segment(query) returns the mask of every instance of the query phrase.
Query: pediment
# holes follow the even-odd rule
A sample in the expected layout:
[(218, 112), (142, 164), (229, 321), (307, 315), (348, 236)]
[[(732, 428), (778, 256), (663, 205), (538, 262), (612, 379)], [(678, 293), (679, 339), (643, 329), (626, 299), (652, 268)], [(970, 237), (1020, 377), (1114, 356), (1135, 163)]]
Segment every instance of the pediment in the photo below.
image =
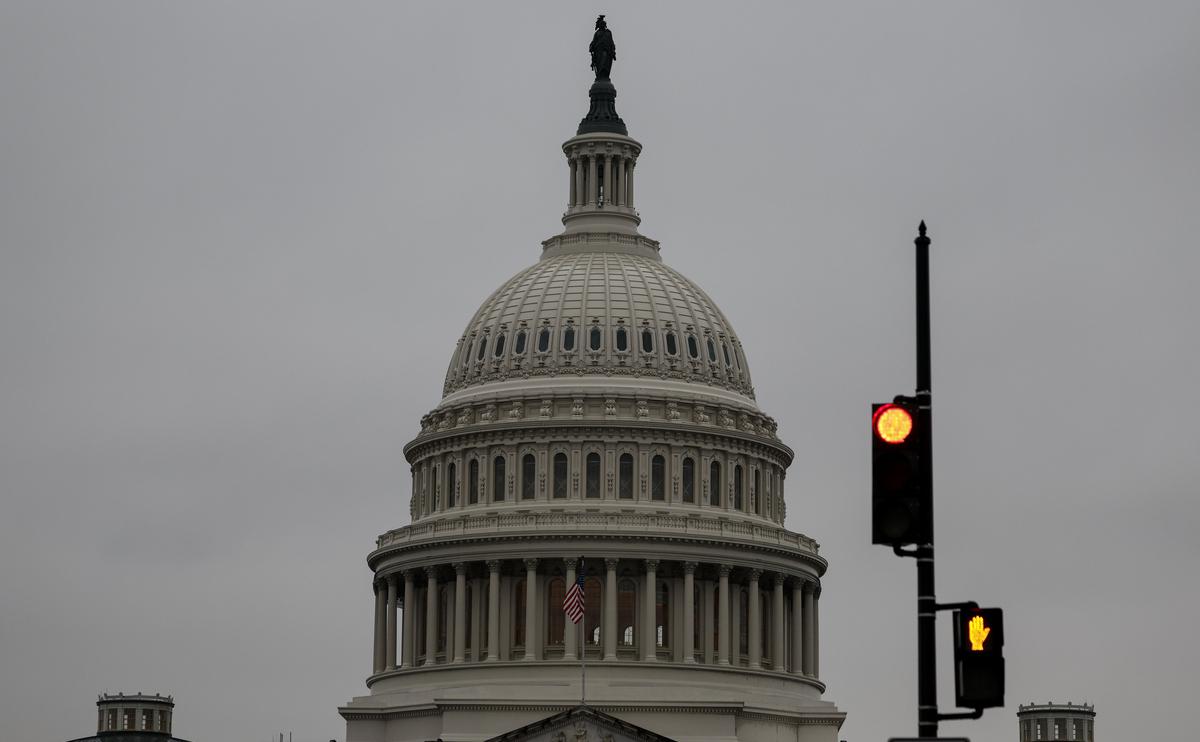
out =
[(580, 705), (490, 739), (486, 742), (674, 742), (674, 740), (629, 723), (587, 706)]

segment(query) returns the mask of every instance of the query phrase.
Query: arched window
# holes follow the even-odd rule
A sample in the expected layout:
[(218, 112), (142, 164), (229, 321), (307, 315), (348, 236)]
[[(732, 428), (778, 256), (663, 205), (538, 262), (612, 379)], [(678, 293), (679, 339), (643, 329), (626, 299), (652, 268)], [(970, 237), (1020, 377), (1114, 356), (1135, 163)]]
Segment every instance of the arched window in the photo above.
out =
[(568, 490), (568, 459), (565, 453), (560, 452), (555, 455), (553, 461), (553, 497), (556, 499), (566, 499)]
[(682, 464), (682, 501), (686, 503), (694, 503), (695, 483), (695, 469), (694, 460), (690, 457), (684, 457)]
[(625, 453), (620, 456), (619, 461), (619, 469), (618, 473), (619, 481), (619, 498), (624, 499), (633, 499), (633, 458), (631, 454)]
[(447, 640), (448, 618), (453, 607), (450, 600), (450, 592), (447, 585), (441, 585), (439, 590), (437, 649), (440, 652), (446, 652), (447, 648)]
[(733, 475), (734, 479), (733, 483), (734, 489), (734, 509), (741, 511), (743, 508), (743, 467), (739, 464), (734, 467)]
[(670, 598), (668, 586), (665, 581), (658, 581), (656, 588), (655, 623), (656, 627), (656, 646), (660, 648), (670, 647)]
[(697, 340), (695, 336), (690, 333), (687, 337), (688, 354), (693, 359), (698, 359), (700, 354)]
[(546, 627), (546, 644), (550, 646), (560, 646), (564, 645), (565, 621), (565, 614), (563, 610), (563, 604), (565, 596), (564, 579), (555, 576), (547, 582)]
[(763, 515), (763, 494), (760, 488), (761, 484), (761, 478), (759, 469), (755, 468), (753, 472), (753, 495), (755, 502), (755, 511), (759, 516)]
[(455, 507), (457, 504), (457, 473), (456, 464), (452, 462), (447, 465), (447, 507)]
[(727, 367), (731, 367), (732, 363), (728, 345), (724, 340), (721, 344), (723, 353), (725, 365)]
[(662, 455), (657, 455), (652, 458), (651, 465), (651, 500), (665, 500), (665, 459)]
[(432, 468), (432, 501), (431, 508), (435, 511), (441, 509), (440, 492), (439, 468), (436, 464)]
[(718, 357), (716, 347), (714, 342), (711, 337), (707, 339), (707, 348), (709, 361), (715, 363)]
[(497, 336), (495, 341), (493, 353), (495, 358), (501, 358), (504, 353), (506, 335), (501, 331)]
[(536, 477), (536, 460), (534, 455), (530, 453), (523, 456), (522, 463), (522, 499), (527, 500), (534, 499), (535, 495)]
[(738, 649), (739, 654), (749, 654), (749, 615), (748, 611), (749, 607), (749, 597), (748, 592), (739, 587), (736, 591), (738, 596), (739, 626)]
[(499, 455), (494, 458), (493, 466), (492, 489), (492, 498), (493, 502), (502, 502), (505, 498), (505, 456)]
[(634, 647), (637, 638), (636, 623), (636, 585), (631, 579), (623, 579), (618, 582), (617, 613), (618, 642), (621, 646)]
[(719, 507), (722, 501), (721, 492), (721, 466), (719, 462), (713, 461), (710, 467), (709, 485), (710, 505)]
[(665, 345), (666, 353), (670, 356), (678, 356), (678, 350), (676, 333), (672, 330), (668, 330), (665, 334)]
[(549, 352), (551, 332), (548, 327), (542, 327), (539, 332), (537, 346), (537, 351), (540, 353), (544, 353)]
[(653, 352), (654, 346), (654, 332), (649, 328), (647, 327), (642, 329), (642, 351), (645, 353), (649, 353)]
[(628, 352), (628, 334), (627, 329), (623, 326), (618, 326), (615, 333), (615, 347), (618, 352)]
[(592, 452), (587, 455), (586, 462), (586, 498), (600, 498), (601, 460), (599, 453)]
[(563, 350), (569, 352), (574, 350), (575, 346), (575, 331), (572, 325), (567, 325), (563, 332)]
[(526, 331), (523, 329), (517, 332), (515, 339), (514, 348), (514, 355), (520, 355), (524, 354), (526, 347), (527, 335)]
[(586, 579), (584, 587), (585, 595), (585, 615), (583, 619), (586, 643), (593, 646), (598, 646), (600, 642), (600, 630), (602, 611), (602, 584), (599, 578), (593, 577)]
[(513, 628), (513, 647), (524, 647), (526, 636), (526, 581), (523, 577), (517, 581), (514, 590), (514, 602), (513, 611), (514, 615)]
[(602, 346), (602, 331), (599, 325), (593, 325), (589, 331), (589, 350), (594, 351), (599, 351)]
[(467, 495), (468, 503), (473, 504), (478, 503), (479, 487), (479, 463), (477, 459), (471, 459), (468, 468), (468, 491)]
[(476, 357), (477, 360), (482, 361), (485, 355), (488, 337), (486, 333), (479, 338)]

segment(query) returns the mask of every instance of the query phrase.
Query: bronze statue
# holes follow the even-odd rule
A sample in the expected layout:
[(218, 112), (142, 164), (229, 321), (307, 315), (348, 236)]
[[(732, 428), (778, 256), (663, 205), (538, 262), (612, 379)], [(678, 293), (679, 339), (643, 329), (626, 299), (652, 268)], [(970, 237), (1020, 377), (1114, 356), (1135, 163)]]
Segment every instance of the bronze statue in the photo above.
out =
[(591, 68), (595, 71), (597, 80), (605, 80), (609, 79), (612, 64), (615, 59), (615, 45), (612, 34), (608, 28), (603, 15), (599, 15), (596, 21), (596, 29), (589, 48), (591, 56)]

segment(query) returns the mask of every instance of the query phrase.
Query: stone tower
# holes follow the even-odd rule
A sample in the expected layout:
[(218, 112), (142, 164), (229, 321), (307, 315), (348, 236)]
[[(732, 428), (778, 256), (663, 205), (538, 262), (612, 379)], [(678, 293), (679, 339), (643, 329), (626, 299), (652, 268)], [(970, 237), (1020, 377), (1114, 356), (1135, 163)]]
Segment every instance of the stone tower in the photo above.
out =
[(1069, 740), (1077, 742), (1095, 742), (1094, 731), (1095, 710), (1093, 706), (1085, 704), (1077, 705), (1070, 702), (1063, 704), (1049, 702), (1045, 704), (1036, 704), (1020, 705), (1018, 711), (1020, 742), (1036, 742), (1056, 740)]
[[(420, 433), (403, 450), (412, 470), (410, 524), (382, 534), (367, 561), (374, 574), (374, 655), (367, 693), (339, 709), (347, 722), (347, 742), (478, 742), (571, 710), (582, 702), (602, 715), (675, 740), (835, 742), (844, 714), (822, 697), (818, 616), (825, 562), (814, 539), (785, 528), (784, 475), (794, 456), (755, 397), (745, 351), (729, 320), (703, 289), (664, 263), (658, 242), (640, 234), (634, 182), (642, 145), (631, 137), (615, 109), (616, 89), (606, 77), (591, 88), (589, 113), (563, 148), (568, 168), (562, 232), (543, 241), (539, 260), (503, 283), (476, 311), (453, 347), (440, 403), (420, 420)], [(564, 592), (579, 579), (583, 584), (586, 610), (579, 625), (564, 618)]]

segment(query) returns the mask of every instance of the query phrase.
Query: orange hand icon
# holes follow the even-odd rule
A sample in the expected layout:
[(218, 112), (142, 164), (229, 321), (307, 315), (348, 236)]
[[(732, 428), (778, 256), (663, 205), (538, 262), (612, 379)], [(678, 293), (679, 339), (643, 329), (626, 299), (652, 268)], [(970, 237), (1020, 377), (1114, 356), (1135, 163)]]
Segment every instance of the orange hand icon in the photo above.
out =
[(984, 651), (984, 643), (991, 631), (992, 630), (984, 625), (984, 620), (982, 616), (974, 616), (969, 623), (969, 639), (972, 651)]

